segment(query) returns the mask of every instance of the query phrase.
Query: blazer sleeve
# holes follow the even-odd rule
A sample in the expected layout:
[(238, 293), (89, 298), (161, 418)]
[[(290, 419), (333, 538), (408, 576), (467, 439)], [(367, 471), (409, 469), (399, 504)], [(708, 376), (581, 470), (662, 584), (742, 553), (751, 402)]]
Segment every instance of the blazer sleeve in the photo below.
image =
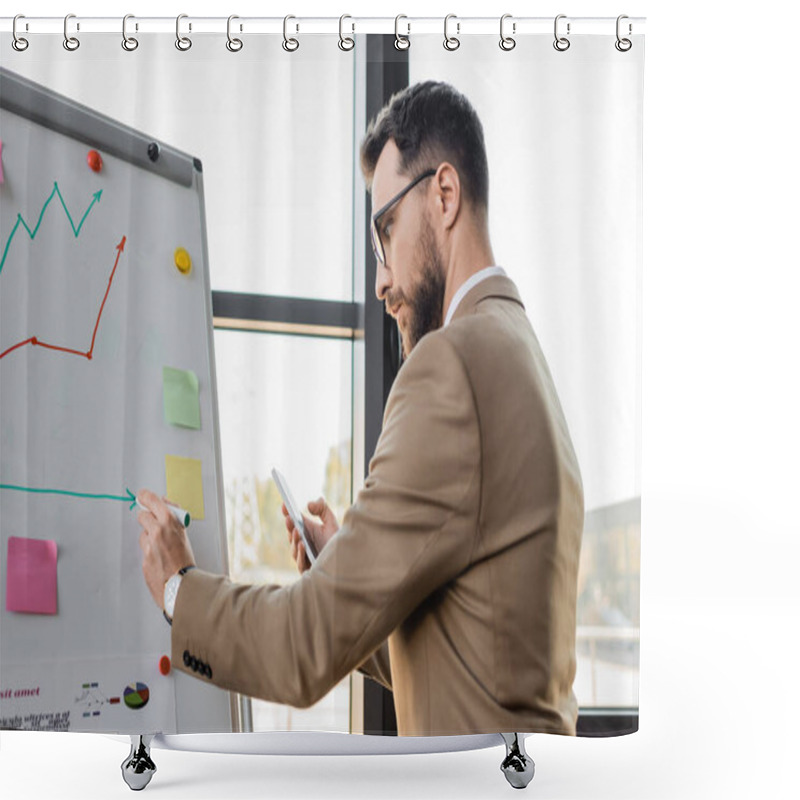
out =
[(311, 706), (384, 644), (392, 631), (441, 586), (451, 581), (469, 565), (476, 537), (480, 490), (480, 430), (472, 391), (461, 357), (440, 330), (423, 338), (400, 370), (387, 403), (382, 430), (363, 490), (345, 516), (341, 528), (323, 550), (314, 566), (288, 587), (236, 585), (226, 578), (195, 569), (185, 574), (177, 598), (172, 631), (172, 655), (174, 666), (229, 690), (298, 707)]
[(370, 678), (381, 684), (390, 691), (393, 689), (391, 675), (390, 660), (388, 643), (384, 642), (371, 656), (358, 667), (358, 671)]

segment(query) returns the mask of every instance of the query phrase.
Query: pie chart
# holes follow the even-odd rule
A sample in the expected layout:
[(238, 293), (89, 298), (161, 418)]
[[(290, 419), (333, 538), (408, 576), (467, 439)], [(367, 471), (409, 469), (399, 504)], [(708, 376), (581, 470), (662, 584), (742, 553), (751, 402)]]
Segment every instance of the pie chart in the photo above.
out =
[(144, 707), (147, 703), (149, 699), (149, 687), (145, 684), (138, 681), (127, 686), (124, 691), (123, 696), (124, 702), (126, 706), (132, 709), (139, 709)]

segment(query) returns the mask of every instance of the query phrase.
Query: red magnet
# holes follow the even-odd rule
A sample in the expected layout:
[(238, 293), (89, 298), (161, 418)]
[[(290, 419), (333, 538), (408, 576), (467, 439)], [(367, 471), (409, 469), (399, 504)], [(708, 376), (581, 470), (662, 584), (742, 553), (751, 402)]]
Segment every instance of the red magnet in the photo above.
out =
[(168, 675), (171, 670), (171, 665), (170, 658), (165, 655), (161, 657), (159, 664), (159, 669), (162, 675)]
[(95, 150), (90, 150), (87, 155), (87, 162), (90, 168), (95, 172), (100, 172), (103, 166), (102, 158), (99, 152)]

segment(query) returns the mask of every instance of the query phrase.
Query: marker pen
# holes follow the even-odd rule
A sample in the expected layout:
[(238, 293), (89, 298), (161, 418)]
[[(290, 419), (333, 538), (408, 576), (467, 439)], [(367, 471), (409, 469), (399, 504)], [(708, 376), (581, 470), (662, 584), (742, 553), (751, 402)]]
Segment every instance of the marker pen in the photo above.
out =
[[(189, 512), (177, 506), (170, 503), (167, 503), (168, 508), (175, 518), (186, 528), (188, 528), (191, 520)], [(140, 503), (137, 498), (136, 504), (137, 508), (149, 512), (150, 510)]]

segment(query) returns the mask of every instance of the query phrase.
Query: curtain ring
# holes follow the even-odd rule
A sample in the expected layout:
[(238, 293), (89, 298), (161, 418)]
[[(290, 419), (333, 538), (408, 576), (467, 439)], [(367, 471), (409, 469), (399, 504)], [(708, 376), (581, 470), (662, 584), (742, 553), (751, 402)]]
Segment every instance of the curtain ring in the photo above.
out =
[(79, 39), (68, 35), (68, 23), (71, 18), (74, 19), (77, 15), (69, 13), (64, 17), (64, 36), (63, 47), (70, 52), (77, 50), (80, 45)]
[[(299, 47), (299, 41), (295, 38), (289, 38), (287, 33), (288, 21), (296, 19), (297, 18), (291, 15), (287, 15), (284, 19), (283, 30), (283, 36), (284, 40), (282, 44), (283, 49), (288, 52), (295, 52)], [(297, 25), (295, 29), (299, 31), (299, 25)]]
[[(343, 37), (343, 23), (345, 19), (353, 19), (349, 14), (343, 14), (339, 20), (339, 40), (338, 45), (341, 51), (349, 51), (353, 49), (355, 44), (353, 37)], [(354, 22), (352, 25), (352, 31), (354, 34), (355, 27)]]
[[(507, 51), (513, 50), (516, 45), (515, 39), (504, 35), (504, 24), (506, 19), (512, 18), (512, 14), (505, 14), (501, 17), (500, 24), (500, 39), (499, 46), (502, 50)], [(516, 24), (512, 22), (512, 32), (516, 34)]]
[[(563, 52), (569, 49), (571, 42), (565, 37), (559, 37), (558, 24), (560, 19), (565, 19), (568, 17), (564, 14), (560, 14), (555, 17), (554, 28), (554, 34), (555, 40), (553, 44), (554, 48), (560, 52)], [(567, 26), (567, 36), (570, 32), (570, 24), (568, 21)]]
[[(444, 26), (444, 39), (443, 44), (444, 48), (451, 52), (457, 50), (460, 46), (460, 40), (456, 37), (450, 37), (448, 34), (448, 28), (449, 20), (457, 18), (455, 14), (449, 14), (445, 17)], [(456, 32), (460, 34), (460, 22), (456, 22)]]
[[(627, 38), (621, 38), (620, 35), (621, 20), (628, 19), (628, 15), (621, 15), (617, 18), (616, 25), (616, 37), (615, 48), (621, 52), (626, 52), (630, 50), (632, 46), (631, 40)], [(632, 26), (629, 22), (629, 34), (632, 34)]]
[(242, 49), (243, 43), (241, 39), (231, 37), (231, 22), (235, 19), (239, 19), (238, 15), (232, 15), (228, 17), (227, 26), (227, 37), (226, 48), (231, 52), (237, 52)]
[(410, 39), (408, 35), (410, 32), (410, 24), (407, 24), (407, 33), (405, 36), (401, 36), (399, 32), (399, 21), (402, 19), (407, 19), (406, 15), (400, 14), (395, 19), (395, 38), (394, 47), (399, 51), (407, 50), (410, 46)]
[[(182, 19), (188, 18), (188, 14), (179, 14), (176, 19), (176, 40), (175, 45), (178, 50), (184, 52), (190, 49), (192, 45), (192, 40), (188, 37), (180, 35), (180, 23)], [(191, 31), (191, 22), (188, 29)]]
[(29, 45), (29, 43), (27, 39), (18, 35), (17, 30), (17, 23), (19, 19), (25, 19), (25, 15), (17, 14), (13, 19), (12, 31), (13, 39), (12, 46), (16, 51), (21, 52), (27, 49)]
[[(128, 14), (123, 17), (122, 30), (122, 40), (121, 47), (127, 51), (131, 52), (137, 49), (139, 44), (138, 39), (127, 35), (127, 21), (130, 19), (134, 19), (134, 15)], [(136, 27), (138, 31), (138, 25)]]

